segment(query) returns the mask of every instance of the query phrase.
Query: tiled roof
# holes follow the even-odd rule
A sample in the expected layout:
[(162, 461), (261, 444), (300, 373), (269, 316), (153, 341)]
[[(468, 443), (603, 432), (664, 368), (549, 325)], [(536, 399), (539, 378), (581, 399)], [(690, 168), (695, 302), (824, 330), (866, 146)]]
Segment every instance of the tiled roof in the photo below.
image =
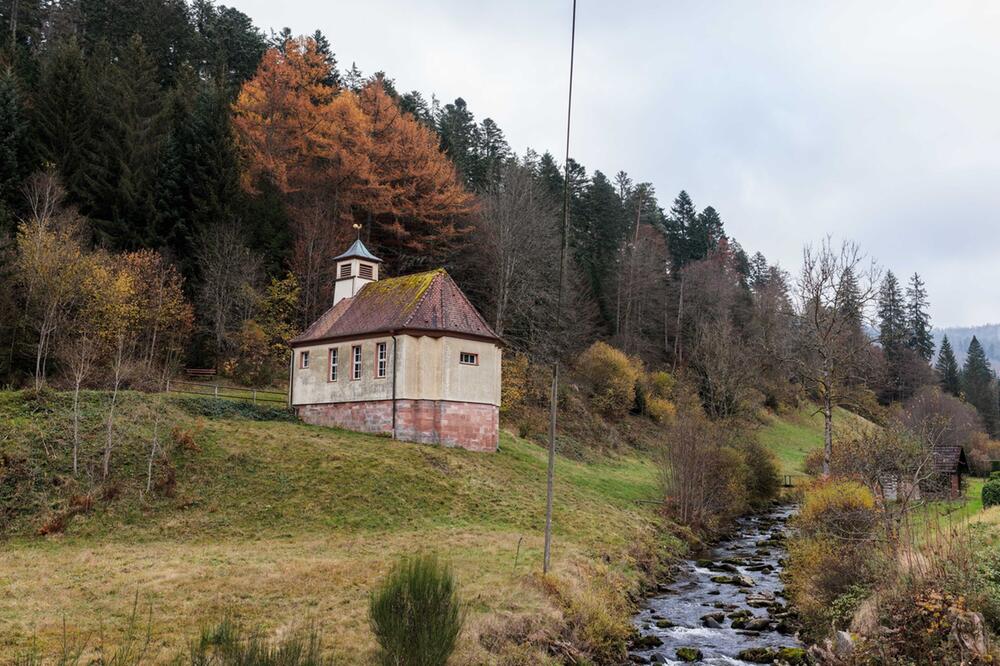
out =
[(441, 268), (431, 271), (367, 283), (354, 297), (341, 300), (326, 312), (304, 332), (292, 340), (293, 345), (315, 341), (405, 330), (415, 330), (469, 335), (489, 339), (499, 339), (447, 272)]

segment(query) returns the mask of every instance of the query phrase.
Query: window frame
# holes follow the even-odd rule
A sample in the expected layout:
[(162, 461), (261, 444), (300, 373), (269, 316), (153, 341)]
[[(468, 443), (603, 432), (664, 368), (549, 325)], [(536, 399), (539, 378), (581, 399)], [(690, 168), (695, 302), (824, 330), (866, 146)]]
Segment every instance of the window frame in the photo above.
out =
[(375, 360), (375, 378), (387, 378), (387, 357), (387, 343), (383, 341), (384, 342), (377, 342), (375, 346), (375, 352), (374, 356)]
[(309, 358), (310, 354), (309, 350), (303, 350), (299, 352), (299, 369), (309, 369)]
[(351, 377), (352, 381), (357, 381), (362, 378), (363, 370), (363, 366), (362, 345), (352, 345), (352, 362)]
[[(479, 366), (479, 354), (471, 352), (460, 351), (460, 356), (459, 361), (460, 365), (475, 366)], [(471, 357), (472, 359), (470, 362), (463, 359), (466, 357)]]
[(328, 382), (336, 382), (339, 377), (339, 352), (337, 347), (331, 347), (328, 351)]

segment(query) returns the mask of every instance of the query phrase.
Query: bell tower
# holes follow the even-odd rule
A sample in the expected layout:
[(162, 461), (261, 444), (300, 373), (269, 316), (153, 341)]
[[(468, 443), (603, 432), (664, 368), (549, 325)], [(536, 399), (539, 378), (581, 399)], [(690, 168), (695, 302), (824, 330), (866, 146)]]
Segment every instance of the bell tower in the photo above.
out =
[[(378, 280), (381, 260), (370, 252), (358, 237), (348, 250), (335, 258), (336, 264), (336, 279), (333, 305), (346, 298), (352, 297), (358, 293), (364, 285)], [(360, 228), (357, 224), (354, 228)]]

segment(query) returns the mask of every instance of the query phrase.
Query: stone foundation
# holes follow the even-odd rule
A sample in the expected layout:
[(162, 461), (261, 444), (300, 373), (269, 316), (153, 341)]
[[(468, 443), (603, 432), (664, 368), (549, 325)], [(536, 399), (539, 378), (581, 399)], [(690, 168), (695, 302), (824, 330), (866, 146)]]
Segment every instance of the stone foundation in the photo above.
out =
[[(476, 403), (428, 400), (401, 400), (396, 401), (396, 437), (402, 440), (458, 447), (476, 451), (495, 451), (498, 445), (499, 411), (496, 405)], [(297, 413), (304, 422), (316, 425), (339, 427), (360, 432), (392, 435), (392, 420), (393, 402), (389, 400), (319, 404), (298, 406)]]

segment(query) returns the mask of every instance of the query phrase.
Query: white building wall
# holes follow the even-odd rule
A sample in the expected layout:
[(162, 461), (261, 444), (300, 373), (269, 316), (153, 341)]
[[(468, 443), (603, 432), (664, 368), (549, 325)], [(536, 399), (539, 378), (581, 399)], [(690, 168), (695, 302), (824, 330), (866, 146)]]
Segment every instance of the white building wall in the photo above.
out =
[[(483, 403), (500, 406), (501, 351), (498, 345), (492, 342), (444, 336), (439, 337), (399, 335), (396, 399), (437, 400)], [(292, 381), (292, 405), (298, 405), (392, 399), (393, 395), (393, 340), (391, 336), (300, 347), (294, 350)], [(386, 378), (376, 378), (375, 352), (377, 342), (385, 342), (387, 353)], [(358, 380), (351, 379), (351, 348), (356, 345), (362, 346), (362, 377)], [(338, 380), (329, 382), (329, 350), (336, 346), (339, 356)], [(460, 364), (461, 351), (478, 354), (478, 365)], [(301, 368), (301, 354), (304, 350), (309, 352), (309, 368)]]

